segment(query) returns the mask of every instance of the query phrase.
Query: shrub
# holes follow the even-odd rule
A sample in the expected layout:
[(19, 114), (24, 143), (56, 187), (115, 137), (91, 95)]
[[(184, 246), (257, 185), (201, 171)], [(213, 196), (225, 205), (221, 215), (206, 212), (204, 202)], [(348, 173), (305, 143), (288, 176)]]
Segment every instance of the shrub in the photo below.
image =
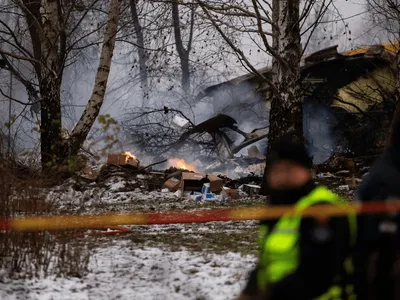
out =
[[(29, 278), (39, 276), (55, 275), (60, 276), (82, 276), (86, 273), (90, 255), (90, 247), (84, 240), (70, 239), (58, 239), (53, 233), (45, 231), (37, 232), (18, 232), (0, 229), (0, 269), (4, 269), (11, 278)], [(44, 181), (38, 177), (34, 178), (30, 178), (26, 176), (18, 176), (19, 169), (13, 168), (16, 164), (5, 159), (0, 156), (0, 219), (7, 219), (29, 215), (32, 216), (51, 213), (52, 209), (51, 205), (45, 202)]]

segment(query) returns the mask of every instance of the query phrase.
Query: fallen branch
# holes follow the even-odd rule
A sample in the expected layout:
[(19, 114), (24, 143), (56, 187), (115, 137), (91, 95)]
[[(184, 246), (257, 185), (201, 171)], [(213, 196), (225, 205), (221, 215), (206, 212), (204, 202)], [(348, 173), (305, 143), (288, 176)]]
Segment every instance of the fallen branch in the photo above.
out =
[(165, 160), (151, 164), (145, 167), (139, 168), (138, 171), (144, 170), (149, 168), (155, 165), (161, 164), (167, 162), (167, 159), (165, 159)]

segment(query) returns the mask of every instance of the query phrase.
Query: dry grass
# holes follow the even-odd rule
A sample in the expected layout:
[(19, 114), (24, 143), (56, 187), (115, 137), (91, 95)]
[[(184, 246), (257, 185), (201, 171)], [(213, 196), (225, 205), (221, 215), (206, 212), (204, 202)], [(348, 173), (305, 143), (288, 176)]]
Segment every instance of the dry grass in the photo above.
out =
[[(10, 277), (15, 278), (20, 277), (27, 278), (55, 274), (59, 276), (83, 276), (87, 271), (87, 267), (90, 256), (90, 247), (84, 241), (80, 240), (57, 239), (54, 234), (46, 231), (42, 232), (16, 232), (5, 230), (0, 230), (0, 269), (4, 269)], [(42, 186), (46, 183), (37, 176), (27, 176), (26, 169), (21, 175), (21, 170), (17, 168), (13, 168), (13, 164), (6, 160), (0, 157), (0, 219), (7, 219), (29, 215), (48, 214), (52, 209), (51, 205), (45, 203)]]

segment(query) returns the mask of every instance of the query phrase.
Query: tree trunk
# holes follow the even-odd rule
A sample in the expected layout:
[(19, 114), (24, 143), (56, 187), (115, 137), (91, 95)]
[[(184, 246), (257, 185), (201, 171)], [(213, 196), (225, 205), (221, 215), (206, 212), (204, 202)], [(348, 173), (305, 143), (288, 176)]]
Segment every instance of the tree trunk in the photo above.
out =
[(300, 141), (304, 142), (303, 131), (303, 115), (301, 86), (300, 67), (301, 53), (302, 53), (299, 22), (299, 1), (287, 0), (283, 1), (274, 0), (273, 14), (274, 22), (277, 26), (274, 33), (273, 46), (274, 50), (278, 53), (278, 57), (273, 57), (272, 69), (274, 72), (272, 80), (272, 93), (269, 123), (268, 150), (270, 150), (274, 143), (283, 136), (288, 134), (292, 134), (297, 137)]
[(85, 140), (100, 111), (101, 106), (102, 106), (106, 90), (110, 69), (116, 38), (120, 15), (120, 10), (121, 0), (110, 0), (110, 7), (106, 29), (103, 42), (99, 65), (96, 76), (94, 86), (91, 97), (79, 121), (73, 130), (68, 142), (68, 155), (73, 156), (77, 155), (78, 152)]
[[(273, 26), (273, 43), (272, 48), (278, 55), (273, 58), (272, 66), (273, 74), (271, 85), (272, 96), (269, 117), (269, 129), (267, 155), (279, 139), (288, 134), (293, 134), (299, 141), (304, 142), (303, 131), (303, 113), (301, 87), (300, 65), (302, 50), (299, 23), (299, 0), (273, 0), (272, 21), (277, 26)], [(265, 169), (261, 194), (268, 195), (268, 186), (266, 180), (266, 173), (267, 169)]]
[(141, 88), (143, 93), (142, 106), (144, 105), (145, 99), (149, 97), (148, 76), (146, 65), (147, 58), (146, 54), (143, 33), (142, 28), (140, 24), (139, 19), (137, 8), (137, 0), (130, 0), (131, 13), (133, 22), (135, 30), (137, 41), (138, 50), (139, 72), (140, 79), (141, 83)]
[(189, 41), (186, 50), (183, 44), (180, 26), (180, 21), (179, 8), (178, 1), (172, 1), (172, 19), (173, 27), (174, 31), (175, 43), (180, 60), (181, 68), (181, 86), (182, 90), (186, 93), (190, 93), (190, 81), (189, 58), (189, 53), (190, 53), (193, 34), (194, 14), (194, 8), (192, 8), (191, 21), (191, 25)]
[(45, 171), (59, 160), (62, 155), (62, 150), (63, 140), (61, 134), (61, 130), (62, 126), (61, 122), (60, 87), (62, 79), (61, 64), (59, 54), (59, 37), (60, 25), (58, 11), (58, 2), (55, 0), (46, 0), (43, 5), (42, 28), (42, 32), (38, 35), (40, 39), (42, 65), (40, 74), (38, 76), (40, 79), (39, 84), (42, 101), (41, 106), (41, 151), (42, 165)]
[(56, 162), (61, 158), (63, 141), (61, 133), (61, 117), (60, 94), (60, 83), (52, 76), (45, 76), (40, 83), (40, 89), (42, 97), (41, 110), (40, 136), (41, 140), (41, 158), (42, 166), (44, 171), (49, 169), (49, 167), (53, 167)]
[(180, 57), (181, 71), (182, 72), (181, 79), (182, 90), (186, 93), (190, 92), (190, 79), (189, 60), (189, 54), (187, 51), (184, 55)]

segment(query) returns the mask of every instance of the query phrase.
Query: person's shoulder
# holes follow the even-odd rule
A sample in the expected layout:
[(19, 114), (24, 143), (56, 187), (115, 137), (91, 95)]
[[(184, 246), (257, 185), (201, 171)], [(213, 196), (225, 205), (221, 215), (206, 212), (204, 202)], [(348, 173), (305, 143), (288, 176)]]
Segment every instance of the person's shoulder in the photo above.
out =
[(342, 199), (340, 195), (335, 192), (331, 189), (324, 185), (316, 185), (315, 189), (312, 191), (315, 193), (315, 197), (317, 197), (319, 201), (318, 201), (313, 205), (335, 205), (338, 201), (342, 201)]

